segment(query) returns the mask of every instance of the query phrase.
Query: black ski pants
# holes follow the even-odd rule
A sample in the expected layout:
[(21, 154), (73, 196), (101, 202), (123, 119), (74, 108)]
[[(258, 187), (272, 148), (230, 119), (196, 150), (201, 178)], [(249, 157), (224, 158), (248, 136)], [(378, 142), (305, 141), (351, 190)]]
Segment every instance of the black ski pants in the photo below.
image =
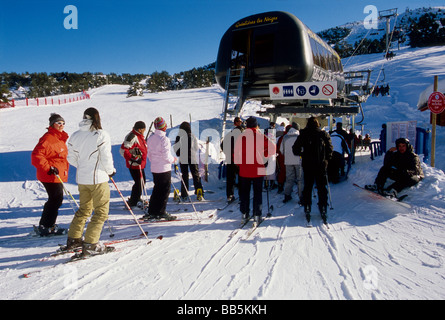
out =
[(312, 193), (314, 182), (317, 188), (318, 194), (318, 206), (327, 206), (328, 193), (327, 192), (327, 183), (326, 168), (322, 167), (315, 168), (305, 166), (307, 167), (303, 167), (304, 177), (304, 186), (302, 196), (302, 204), (305, 205), (311, 206), (312, 202)]
[(226, 167), (226, 194), (227, 198), (231, 196), (234, 196), (234, 191), (236, 183), (236, 178), (239, 172), (239, 167), (235, 164), (227, 164)]
[(404, 189), (416, 185), (421, 179), (417, 176), (411, 176), (405, 171), (399, 170), (388, 166), (384, 166), (380, 169), (376, 178), (375, 183), (378, 187), (383, 189), (387, 179), (389, 178), (395, 181), (387, 188), (388, 190), (393, 189), (399, 193)]
[[(137, 205), (138, 201), (140, 200), (143, 189), (143, 185), (144, 187), (146, 182), (145, 170), (137, 168), (137, 169), (130, 168), (129, 170), (132, 177), (134, 181), (134, 183), (129, 201), (130, 205), (133, 206)], [(142, 174), (143, 184), (141, 181), (141, 176)]]
[(246, 214), (250, 214), (250, 193), (251, 187), (253, 184), (253, 216), (262, 216), (262, 188), (264, 177), (252, 178), (248, 178), (239, 176), (239, 187), (240, 205), (240, 209), (241, 213)]
[(53, 227), (55, 225), (58, 214), (58, 210), (61, 206), (63, 202), (63, 187), (62, 183), (50, 183), (42, 182), (47, 192), (48, 196), (48, 201), (44, 205), (42, 215), (39, 224), (47, 228)]
[(171, 185), (171, 171), (161, 173), (152, 173), (153, 175), (154, 187), (149, 201), (148, 214), (151, 215), (161, 215), (166, 213), (166, 209), (168, 198), (170, 193)]
[(332, 157), (329, 161), (328, 167), (328, 171), (329, 181), (333, 182), (334, 183), (338, 183), (340, 178), (340, 175), (344, 177), (345, 172), (344, 167), (345, 169), (345, 159), (342, 154), (338, 153), (339, 152), (334, 151)]
[(181, 162), (180, 167), (181, 173), (182, 175), (183, 183), (181, 183), (181, 197), (188, 197), (188, 195), (187, 190), (191, 190), (189, 188), (189, 168), (192, 175), (194, 187), (195, 189), (195, 194), (197, 189), (203, 189), (200, 176), (199, 173), (199, 169), (197, 164), (182, 164)]

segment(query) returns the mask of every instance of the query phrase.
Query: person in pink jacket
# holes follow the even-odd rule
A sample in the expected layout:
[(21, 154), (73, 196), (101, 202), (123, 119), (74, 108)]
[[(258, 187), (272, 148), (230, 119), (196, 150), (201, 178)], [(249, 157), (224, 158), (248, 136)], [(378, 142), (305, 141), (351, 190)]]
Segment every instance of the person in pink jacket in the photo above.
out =
[(153, 177), (154, 187), (149, 202), (148, 210), (147, 214), (142, 217), (146, 220), (157, 219), (173, 220), (177, 218), (167, 213), (166, 207), (171, 186), (171, 165), (176, 162), (176, 158), (171, 153), (171, 146), (170, 141), (166, 135), (167, 124), (162, 117), (158, 117), (154, 121), (155, 132), (147, 139), (147, 152), (148, 158), (151, 163), (151, 170)]

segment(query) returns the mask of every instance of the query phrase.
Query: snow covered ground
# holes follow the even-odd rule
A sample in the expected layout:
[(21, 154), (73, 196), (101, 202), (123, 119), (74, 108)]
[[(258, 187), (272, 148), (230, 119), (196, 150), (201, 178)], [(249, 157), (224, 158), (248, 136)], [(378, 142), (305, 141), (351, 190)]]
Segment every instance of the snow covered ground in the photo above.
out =
[[(169, 123), (171, 114), (174, 128), (191, 118), (199, 133), (219, 131), (223, 92), (218, 87), (151, 94), (126, 99), (126, 86), (106, 86), (93, 93), (92, 99), (63, 106), (47, 107), (22, 107), (0, 111), (0, 284), (0, 296), (4, 299), (117, 299), (258, 300), (317, 299), (445, 299), (445, 222), (444, 129), (438, 128), (436, 168), (423, 164), (426, 178), (416, 186), (406, 191), (406, 200), (413, 208), (407, 209), (389, 201), (377, 201), (351, 184), (371, 184), (384, 159), (370, 160), (369, 153), (359, 152), (346, 182), (330, 186), (333, 209), (329, 211), (330, 230), (325, 229), (317, 214), (313, 215), (314, 228), (306, 228), (302, 209), (293, 201), (280, 208), (283, 196), (270, 192), (270, 202), (274, 207), (273, 217), (266, 222), (246, 241), (244, 230), (228, 238), (239, 222), (240, 216), (236, 203), (222, 212), (215, 209), (224, 205), (225, 182), (217, 178), (217, 164), (210, 164), (210, 180), (204, 184), (207, 199), (216, 201), (194, 204), (199, 212), (195, 215), (191, 205), (170, 204), (167, 209), (173, 214), (192, 220), (141, 225), (153, 242), (142, 239), (114, 244), (118, 252), (64, 265), (68, 256), (46, 259), (66, 237), (42, 239), (28, 236), (34, 224), (38, 223), (46, 196), (45, 188), (35, 179), (35, 171), (30, 162), (31, 151), (46, 129), (50, 112), (58, 112), (66, 119), (66, 132), (73, 134), (85, 108), (95, 105), (100, 111), (104, 127), (111, 135), (116, 173), (115, 180), (125, 197), (129, 196), (132, 180), (118, 151), (123, 139), (136, 121), (143, 120), (149, 125), (156, 116), (163, 116)], [(387, 97), (371, 97), (364, 106), (366, 121), (364, 132), (377, 139), (382, 122), (417, 119), (419, 126), (428, 127), (429, 113), (416, 111), (417, 97), (433, 80), (433, 74), (444, 74), (445, 49), (441, 47), (419, 49), (402, 49), (393, 60), (385, 62), (385, 82), (391, 85), (391, 95)], [(139, 235), (140, 231), (115, 189), (110, 182), (112, 200), (109, 223), (104, 226), (101, 241), (113, 241)], [(381, 55), (359, 56), (349, 63), (348, 69), (375, 69), (376, 76), (384, 61)], [(67, 197), (60, 211), (58, 224), (67, 228), (74, 214)], [(77, 200), (78, 194), (73, 167), (66, 186)], [(243, 116), (254, 114), (257, 104), (249, 102)], [(154, 187), (148, 166), (148, 195)], [(173, 183), (179, 188), (179, 179), (173, 174)], [(142, 216), (142, 210), (135, 209), (135, 215)], [(174, 138), (174, 130), (169, 129), (169, 134)], [(109, 226), (115, 235), (111, 239)], [(264, 208), (267, 202), (264, 192)], [(29, 272), (29, 278), (21, 277)]]

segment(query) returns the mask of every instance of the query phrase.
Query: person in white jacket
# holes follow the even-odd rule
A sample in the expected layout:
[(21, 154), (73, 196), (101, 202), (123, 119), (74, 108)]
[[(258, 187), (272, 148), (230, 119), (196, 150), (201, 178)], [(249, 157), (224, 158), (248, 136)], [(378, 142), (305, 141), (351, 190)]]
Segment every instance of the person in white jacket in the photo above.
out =
[(347, 178), (345, 172), (345, 165), (346, 163), (344, 155), (347, 154), (349, 158), (351, 155), (347, 142), (343, 136), (337, 131), (331, 132), (331, 139), (333, 147), (333, 153), (332, 157), (329, 161), (328, 166), (328, 172), (329, 181), (335, 184), (340, 182)]
[(171, 165), (176, 162), (176, 158), (171, 153), (171, 144), (169, 139), (166, 135), (167, 124), (162, 117), (158, 117), (154, 121), (155, 132), (147, 139), (147, 152), (148, 158), (151, 164), (151, 170), (153, 177), (154, 187), (149, 202), (148, 210), (147, 214), (143, 216), (143, 220), (158, 219), (162, 219), (173, 220), (177, 218), (167, 213), (166, 208), (171, 186)]
[(284, 156), (284, 161), (286, 174), (286, 178), (284, 186), (284, 198), (283, 202), (286, 203), (292, 199), (292, 191), (294, 184), (297, 184), (298, 189), (299, 201), (301, 199), (303, 186), (302, 181), (302, 174), (301, 161), (300, 156), (294, 155), (292, 151), (292, 147), (299, 135), (299, 131), (300, 127), (297, 123), (292, 123), (292, 126), (284, 137), (282, 142), (280, 146), (280, 151)]
[[(109, 134), (102, 129), (99, 112), (94, 108), (90, 107), (84, 111), (83, 119), (79, 124), (79, 130), (72, 134), (68, 142), (68, 160), (71, 165), (77, 168), (76, 176), (79, 192), (79, 208), (74, 217), (69, 228), (67, 244), (68, 249), (82, 246), (82, 255), (100, 254), (111, 250), (99, 244), (100, 235), (104, 224), (108, 218), (110, 195), (110, 189), (108, 183), (109, 177), (114, 175), (116, 171), (114, 167), (111, 149), (111, 143)], [(85, 224), (87, 220), (91, 215), (94, 209), (94, 213), (85, 232), (84, 240), (82, 242), (82, 236)]]

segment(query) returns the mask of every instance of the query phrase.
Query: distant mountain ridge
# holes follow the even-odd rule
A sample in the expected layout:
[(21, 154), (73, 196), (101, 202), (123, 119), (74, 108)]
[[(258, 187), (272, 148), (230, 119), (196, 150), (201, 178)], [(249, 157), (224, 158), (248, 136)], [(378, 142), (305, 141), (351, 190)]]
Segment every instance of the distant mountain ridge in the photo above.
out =
[[(398, 8), (396, 17), (391, 17), (390, 22), (391, 40), (392, 48), (399, 46), (423, 47), (428, 46), (445, 45), (445, 5), (444, 7), (422, 8), (412, 9), (406, 8), (402, 11)], [(321, 38), (327, 42), (339, 53), (342, 58), (347, 57), (353, 54), (362, 54), (384, 52), (386, 47), (386, 19), (379, 19), (378, 24), (376, 29), (366, 29), (363, 21), (352, 22), (324, 30), (317, 33)]]

